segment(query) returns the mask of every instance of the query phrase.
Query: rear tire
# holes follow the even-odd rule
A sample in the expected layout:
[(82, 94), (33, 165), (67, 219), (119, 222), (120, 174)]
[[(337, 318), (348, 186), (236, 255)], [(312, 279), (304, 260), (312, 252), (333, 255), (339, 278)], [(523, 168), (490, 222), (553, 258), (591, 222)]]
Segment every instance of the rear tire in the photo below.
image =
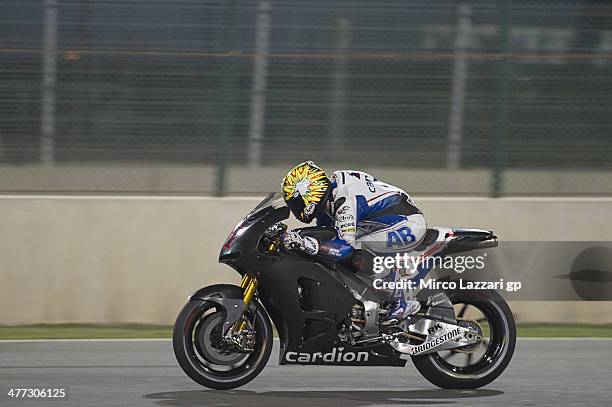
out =
[(469, 304), (481, 310), (487, 318), (491, 327), (491, 340), (482, 357), (474, 366), (456, 367), (443, 360), (438, 352), (411, 357), (416, 368), (428, 381), (437, 386), (446, 389), (474, 389), (487, 385), (500, 376), (509, 364), (514, 352), (516, 340), (516, 326), (511, 310), (505, 301), (497, 292), (488, 290), (468, 291), (461, 290), (445, 292), (453, 304)]
[(224, 313), (217, 303), (198, 299), (189, 301), (180, 312), (175, 323), (173, 331), (173, 347), (176, 358), (183, 371), (192, 379), (203, 386), (214, 389), (224, 390), (231, 389), (244, 385), (254, 379), (266, 365), (271, 353), (273, 340), (273, 333), (271, 324), (263, 306), (255, 300), (250, 304), (249, 311), (254, 314), (254, 328), (256, 332), (255, 352), (249, 354), (243, 353), (224, 354), (215, 349), (213, 341), (220, 336), (219, 332), (224, 320)]

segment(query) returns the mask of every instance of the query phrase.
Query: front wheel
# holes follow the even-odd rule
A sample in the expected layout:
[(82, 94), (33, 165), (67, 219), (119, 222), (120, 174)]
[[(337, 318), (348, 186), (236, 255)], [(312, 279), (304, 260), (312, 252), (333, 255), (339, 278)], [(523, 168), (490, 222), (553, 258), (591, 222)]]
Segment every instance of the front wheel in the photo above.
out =
[(173, 329), (173, 346), (175, 355), (180, 366), (189, 377), (198, 383), (208, 388), (224, 390), (239, 387), (249, 382), (257, 376), (265, 366), (271, 354), (273, 338), (273, 331), (268, 317), (262, 305), (256, 301), (252, 301), (247, 311), (252, 322), (252, 328), (255, 332), (255, 343), (252, 351), (247, 353), (229, 350), (221, 344), (222, 326), (225, 319), (225, 312), (216, 302), (201, 300), (190, 300), (184, 307), (178, 316)]
[(453, 304), (458, 324), (480, 332), (483, 339), (480, 343), (463, 348), (442, 351), (412, 357), (412, 361), (419, 372), (430, 382), (442, 388), (449, 389), (472, 389), (484, 386), (496, 379), (507, 367), (514, 353), (516, 338), (516, 328), (514, 319), (509, 306), (496, 291), (482, 291), (451, 291), (446, 293)]

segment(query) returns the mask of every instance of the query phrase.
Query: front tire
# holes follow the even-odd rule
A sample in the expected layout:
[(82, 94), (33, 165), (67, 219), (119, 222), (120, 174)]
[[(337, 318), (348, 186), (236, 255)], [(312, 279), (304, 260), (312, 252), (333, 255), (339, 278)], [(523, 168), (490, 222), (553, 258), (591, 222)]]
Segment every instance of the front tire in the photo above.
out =
[(467, 305), (478, 309), (484, 316), (487, 321), (488, 328), (486, 329), (490, 335), (490, 340), (486, 345), (481, 356), (472, 365), (469, 357), (470, 353), (475, 353), (477, 349), (468, 349), (463, 352), (468, 358), (467, 366), (457, 366), (444, 359), (443, 352), (436, 352), (412, 357), (412, 361), (419, 372), (429, 381), (436, 386), (446, 389), (474, 389), (487, 385), (501, 375), (508, 365), (513, 355), (516, 341), (516, 326), (511, 310), (503, 298), (496, 291), (447, 291), (446, 293), (456, 308), (460, 303), (463, 310), (458, 313), (457, 317), (464, 316), (459, 314), (465, 312)]
[(248, 312), (254, 316), (254, 327), (256, 334), (256, 339), (253, 353), (224, 353), (215, 348), (215, 340), (219, 340), (221, 328), (225, 319), (224, 312), (216, 302), (195, 299), (189, 301), (180, 312), (175, 323), (173, 331), (173, 346), (175, 355), (180, 366), (189, 377), (198, 383), (208, 388), (224, 390), (231, 389), (244, 385), (254, 379), (266, 365), (271, 353), (273, 340), (273, 333), (271, 324), (263, 306), (255, 300), (250, 304)]

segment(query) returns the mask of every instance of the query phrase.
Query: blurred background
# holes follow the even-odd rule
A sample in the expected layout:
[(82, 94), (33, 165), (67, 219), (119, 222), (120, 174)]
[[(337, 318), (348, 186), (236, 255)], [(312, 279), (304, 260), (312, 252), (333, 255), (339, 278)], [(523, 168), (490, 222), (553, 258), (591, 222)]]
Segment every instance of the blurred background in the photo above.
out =
[[(97, 1), (75, 0), (1, 0), (0, 5), (0, 139), (1, 189), (8, 192), (114, 192), (211, 194), (260, 193), (276, 187), (278, 176), (292, 163), (308, 158), (333, 167), (383, 168), (415, 171), (415, 179), (402, 181), (408, 190), (418, 194), (507, 195), (611, 194), (612, 118), (612, 3), (605, 1), (391, 1), (149, 0)], [(279, 168), (273, 183), (269, 183), (270, 168)], [(432, 170), (441, 182), (427, 182)]]
[[(612, 213), (612, 1), (507, 1), (219, 0), (0, 0), (0, 193), (1, 309), (0, 322), (91, 321), (170, 322), (187, 294), (205, 283), (227, 281), (232, 272), (216, 264), (217, 251), (230, 229), (257, 201), (265, 192), (278, 189), (281, 178), (292, 165), (309, 158), (330, 170), (347, 167), (367, 171), (410, 192), (422, 206), (430, 224), (492, 228), (505, 240), (606, 240)], [(572, 318), (579, 321), (612, 318), (594, 307), (573, 304)], [(566, 317), (570, 311), (551, 306), (547, 314), (522, 314), (534, 320)], [(24, 305), (25, 291), (36, 294), (38, 301)]]

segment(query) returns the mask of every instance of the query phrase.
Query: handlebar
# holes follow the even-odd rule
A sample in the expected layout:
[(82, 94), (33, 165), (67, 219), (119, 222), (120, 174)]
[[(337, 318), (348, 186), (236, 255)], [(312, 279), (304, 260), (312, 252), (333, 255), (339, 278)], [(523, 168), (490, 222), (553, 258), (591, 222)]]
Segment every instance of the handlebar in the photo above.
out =
[(281, 237), (283, 233), (287, 230), (287, 225), (281, 222), (278, 222), (267, 229), (262, 237), (262, 241), (263, 245), (262, 249), (265, 249), (265, 251), (270, 253), (278, 251), (281, 245)]

